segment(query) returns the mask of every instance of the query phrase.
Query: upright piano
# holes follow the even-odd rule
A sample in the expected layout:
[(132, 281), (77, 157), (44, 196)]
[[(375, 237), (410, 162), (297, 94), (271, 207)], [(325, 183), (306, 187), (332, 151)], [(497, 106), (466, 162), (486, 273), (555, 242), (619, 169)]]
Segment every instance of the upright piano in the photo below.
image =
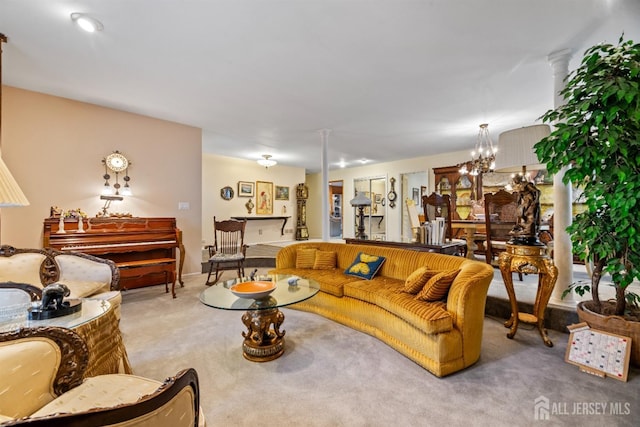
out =
[[(176, 227), (176, 218), (163, 218), (159, 217), (147, 218), (140, 217), (128, 218), (96, 217), (94, 218), (83, 218), (81, 227), (78, 220), (68, 219), (64, 221), (64, 234), (60, 228), (60, 218), (48, 218), (44, 220), (43, 247), (49, 247), (61, 251), (73, 251), (86, 253), (114, 261), (121, 271), (120, 289), (129, 289), (165, 283), (168, 287), (168, 282), (178, 280), (183, 286), (182, 271), (184, 260), (184, 247), (182, 243), (182, 232)], [(179, 250), (180, 260), (176, 260), (176, 250)]]

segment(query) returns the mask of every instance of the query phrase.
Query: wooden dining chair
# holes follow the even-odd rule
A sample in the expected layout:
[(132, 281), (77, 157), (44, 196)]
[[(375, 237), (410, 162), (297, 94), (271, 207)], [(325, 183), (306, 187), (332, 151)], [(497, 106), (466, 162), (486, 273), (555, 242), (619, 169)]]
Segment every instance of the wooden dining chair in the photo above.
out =
[[(500, 253), (506, 251), (506, 244), (512, 237), (509, 233), (516, 223), (517, 218), (517, 192), (511, 193), (501, 189), (497, 192), (484, 194), (485, 221), (486, 233), (486, 248), (485, 252), (486, 262), (491, 265), (497, 266), (498, 257)], [(521, 272), (518, 277), (522, 280)]]
[[(226, 220), (218, 221), (214, 215), (214, 244), (206, 246), (209, 251), (209, 270), (206, 285), (209, 286), (217, 283), (221, 275), (221, 272), (225, 270), (236, 270), (239, 278), (244, 277), (244, 263), (246, 256), (247, 245), (244, 244), (244, 237), (246, 224), (246, 220)], [(209, 280), (215, 268), (215, 277), (213, 281)]]

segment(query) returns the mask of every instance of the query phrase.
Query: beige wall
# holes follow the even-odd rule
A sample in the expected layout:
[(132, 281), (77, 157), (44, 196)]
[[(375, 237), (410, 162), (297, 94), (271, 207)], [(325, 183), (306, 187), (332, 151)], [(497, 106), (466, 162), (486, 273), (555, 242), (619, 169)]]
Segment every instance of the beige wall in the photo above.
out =
[[(182, 230), (187, 255), (184, 273), (199, 272), (201, 256), (201, 147), (202, 131), (197, 128), (6, 86), (3, 93), (2, 156), (29, 200), (30, 206), (19, 208), (2, 208), (0, 242), (18, 247), (41, 247), (43, 219), (49, 216), (49, 209), (53, 204), (65, 209), (81, 208), (90, 216), (95, 216), (102, 206), (99, 196), (103, 181), (104, 167), (100, 161), (114, 150), (122, 151), (132, 162), (129, 172), (133, 196), (112, 204), (111, 212), (130, 212), (136, 216), (176, 217), (178, 226)], [(189, 210), (178, 210), (178, 202), (189, 202)]]
[[(252, 161), (210, 154), (203, 154), (202, 165), (203, 211), (202, 221), (203, 243), (208, 244), (213, 243), (213, 215), (218, 219), (227, 219), (233, 216), (263, 217), (274, 216), (290, 216), (285, 227), (285, 234), (281, 236), (282, 220), (271, 220), (249, 221), (246, 226), (245, 243), (250, 244), (288, 241), (295, 240), (296, 220), (296, 185), (305, 181), (305, 169), (301, 168), (278, 165), (267, 169)], [(238, 197), (238, 181), (253, 182), (255, 187), (255, 181), (271, 182), (275, 186), (284, 186), (289, 187), (289, 201), (273, 200), (273, 215), (257, 215), (255, 206), (250, 215), (245, 205), (249, 197)], [(230, 186), (234, 191), (234, 197), (230, 200), (221, 199), (220, 190), (226, 186)], [(254, 205), (257, 205), (256, 194), (251, 199)]]

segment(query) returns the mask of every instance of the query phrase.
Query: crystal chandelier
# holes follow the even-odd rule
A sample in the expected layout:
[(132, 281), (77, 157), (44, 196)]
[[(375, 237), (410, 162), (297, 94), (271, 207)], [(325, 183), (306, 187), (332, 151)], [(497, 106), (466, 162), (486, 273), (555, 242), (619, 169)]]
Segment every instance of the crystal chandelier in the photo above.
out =
[(492, 172), (495, 168), (495, 161), (497, 150), (497, 146), (494, 146), (489, 134), (488, 128), (488, 124), (484, 123), (485, 124), (480, 124), (480, 128), (477, 139), (475, 148), (471, 153), (471, 161), (469, 162), (471, 166), (471, 170), (468, 169), (467, 164), (462, 165), (459, 171), (462, 175), (469, 174), (473, 176), (476, 176), (482, 173)]

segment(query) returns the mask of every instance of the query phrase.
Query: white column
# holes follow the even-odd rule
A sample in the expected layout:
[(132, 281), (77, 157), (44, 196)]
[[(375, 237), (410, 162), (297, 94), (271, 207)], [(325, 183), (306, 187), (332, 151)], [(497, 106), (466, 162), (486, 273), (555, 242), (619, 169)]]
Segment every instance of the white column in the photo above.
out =
[[(565, 230), (572, 222), (572, 189), (570, 184), (566, 185), (562, 181), (566, 168), (554, 175), (553, 199), (554, 203), (554, 238), (553, 242), (554, 262), (558, 270), (558, 278), (550, 302), (555, 303), (574, 303), (573, 294), (569, 294), (562, 300), (562, 294), (573, 281), (573, 258), (571, 238)], [(554, 85), (554, 109), (562, 106), (565, 102), (560, 92), (566, 85), (565, 79), (569, 73), (568, 66), (572, 53), (569, 48), (549, 54), (548, 60), (553, 69)]]
[(330, 211), (329, 204), (329, 197), (328, 160), (328, 150), (330, 129), (322, 129), (320, 132), (322, 140), (322, 150), (321, 154), (322, 170), (322, 205), (322, 216), (321, 214), (322, 222), (322, 240), (327, 242), (330, 238), (330, 220), (329, 215)]

